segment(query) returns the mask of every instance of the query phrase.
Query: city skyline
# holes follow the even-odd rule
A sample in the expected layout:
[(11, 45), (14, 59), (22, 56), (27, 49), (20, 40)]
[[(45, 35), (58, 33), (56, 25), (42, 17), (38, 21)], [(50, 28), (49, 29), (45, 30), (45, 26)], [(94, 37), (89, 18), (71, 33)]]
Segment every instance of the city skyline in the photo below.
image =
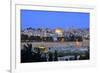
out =
[(89, 16), (90, 18), (89, 13), (75, 12), (68, 12), (54, 11), (46, 11), (40, 10), (42, 11), (38, 10), (21, 10), (21, 29), (25, 29), (30, 27), (38, 29), (36, 28), (48, 28), (52, 29), (59, 28), (65, 29), (70, 28), (89, 28)]

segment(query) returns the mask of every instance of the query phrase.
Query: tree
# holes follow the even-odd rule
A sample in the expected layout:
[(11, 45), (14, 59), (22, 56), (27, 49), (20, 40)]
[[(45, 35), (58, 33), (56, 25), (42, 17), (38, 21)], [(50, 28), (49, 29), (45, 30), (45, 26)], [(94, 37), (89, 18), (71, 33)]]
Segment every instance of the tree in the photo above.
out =
[(35, 39), (35, 37), (34, 36), (30, 36), (28, 40), (30, 41), (34, 41)]
[(53, 54), (51, 53), (49, 53), (49, 61), (53, 61)]
[(28, 40), (28, 35), (22, 34), (21, 35), (21, 41), (25, 41)]
[(58, 55), (57, 50), (55, 50), (54, 55), (54, 61), (58, 61)]
[(31, 62), (32, 60), (33, 55), (32, 54), (32, 44), (26, 44), (28, 45), (24, 45), (24, 47), (21, 51), (21, 62)]
[(32, 51), (32, 44), (27, 44), (25, 45), (24, 46), (24, 47), (21, 51), (21, 61), (22, 63), (29, 62), (38, 62), (42, 61), (41, 56), (40, 49), (38, 47), (36, 51)]

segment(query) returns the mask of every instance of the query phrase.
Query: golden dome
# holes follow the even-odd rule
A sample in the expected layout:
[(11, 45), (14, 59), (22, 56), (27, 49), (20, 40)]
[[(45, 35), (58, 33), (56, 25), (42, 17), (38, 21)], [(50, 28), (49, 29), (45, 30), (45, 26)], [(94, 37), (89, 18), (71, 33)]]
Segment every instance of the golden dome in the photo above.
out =
[(59, 28), (57, 28), (56, 30), (55, 28), (55, 33), (60, 34), (64, 33), (63, 32), (63, 30)]

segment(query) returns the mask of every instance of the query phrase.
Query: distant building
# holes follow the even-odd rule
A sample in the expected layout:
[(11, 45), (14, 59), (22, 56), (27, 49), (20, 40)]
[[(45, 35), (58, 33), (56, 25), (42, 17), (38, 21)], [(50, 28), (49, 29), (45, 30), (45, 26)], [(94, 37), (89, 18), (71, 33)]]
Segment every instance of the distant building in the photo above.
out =
[(62, 28), (58, 28), (56, 29), (55, 30), (55, 35), (56, 33), (58, 37), (63, 37), (64, 30), (60, 29)]
[(35, 29), (31, 28), (28, 28), (26, 29), (22, 31), (21, 30), (21, 34), (24, 34), (30, 36), (28, 37), (33, 36), (47, 37), (52, 37), (54, 41), (57, 41), (57, 38), (60, 37), (66, 37), (63, 39), (67, 39), (71, 37), (72, 36), (81, 36), (82, 38), (89, 39), (89, 29), (74, 29), (64, 30), (60, 28), (53, 29), (45, 28), (46, 29), (39, 28)]

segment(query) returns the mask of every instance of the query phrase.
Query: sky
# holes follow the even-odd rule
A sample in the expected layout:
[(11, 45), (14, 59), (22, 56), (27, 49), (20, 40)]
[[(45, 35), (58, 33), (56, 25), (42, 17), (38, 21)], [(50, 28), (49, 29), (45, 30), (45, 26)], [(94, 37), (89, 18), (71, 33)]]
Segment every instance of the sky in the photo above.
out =
[(59, 28), (65, 29), (70, 28), (89, 28), (90, 15), (89, 13), (75, 12), (68, 12), (54, 11), (50, 11), (36, 10), (22, 10), (20, 11), (21, 17), (20, 15), (21, 23), (21, 29), (25, 29), (30, 27), (35, 28), (48, 28), (52, 29)]

